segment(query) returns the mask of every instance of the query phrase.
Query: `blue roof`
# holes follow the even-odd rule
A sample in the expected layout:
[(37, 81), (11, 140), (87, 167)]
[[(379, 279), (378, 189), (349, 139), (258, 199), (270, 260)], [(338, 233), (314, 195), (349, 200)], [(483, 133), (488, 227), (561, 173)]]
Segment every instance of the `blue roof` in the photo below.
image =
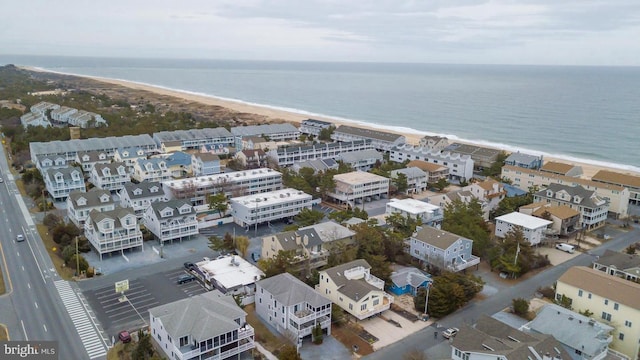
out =
[(506, 184), (507, 183), (502, 183), (503, 187), (507, 194), (505, 195), (508, 197), (513, 197), (522, 196), (527, 194), (527, 192), (512, 185)]
[(182, 152), (176, 152), (174, 153), (173, 153), (167, 157), (165, 159), (167, 166), (182, 165), (190, 165), (191, 163), (192, 158), (189, 154)]

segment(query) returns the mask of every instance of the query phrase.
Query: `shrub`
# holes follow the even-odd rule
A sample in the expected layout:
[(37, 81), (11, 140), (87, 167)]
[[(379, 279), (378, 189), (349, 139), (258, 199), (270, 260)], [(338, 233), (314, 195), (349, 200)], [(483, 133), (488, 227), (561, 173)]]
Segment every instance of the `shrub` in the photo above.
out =
[(530, 307), (529, 301), (523, 298), (515, 298), (517, 299), (512, 299), (512, 304), (513, 310), (516, 315), (523, 316), (527, 315), (529, 311), (529, 305)]

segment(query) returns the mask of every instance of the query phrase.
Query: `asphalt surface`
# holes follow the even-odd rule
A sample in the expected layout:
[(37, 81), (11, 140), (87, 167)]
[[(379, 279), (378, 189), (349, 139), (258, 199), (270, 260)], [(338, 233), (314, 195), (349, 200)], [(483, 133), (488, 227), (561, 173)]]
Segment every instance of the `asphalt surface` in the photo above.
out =
[[(60, 279), (35, 228), (34, 223), (14, 182), (2, 149), (0, 156), (1, 177), (5, 180), (0, 185), (0, 206), (2, 213), (2, 224), (0, 228), (0, 261), (8, 293), (0, 297), (0, 317), (7, 327), (11, 340), (27, 340), (58, 341), (59, 359), (94, 359), (105, 358), (107, 348), (89, 314), (74, 289), (67, 282)], [(16, 236), (21, 233), (27, 238), (22, 242), (15, 242)], [(74, 311), (73, 319), (69, 314), (69, 310)]]
[(480, 314), (492, 315), (511, 305), (512, 299), (517, 298), (532, 298), (539, 288), (553, 285), (561, 275), (573, 266), (591, 266), (595, 257), (603, 254), (606, 249), (621, 251), (630, 245), (638, 241), (640, 237), (640, 226), (636, 225), (629, 231), (621, 233), (615, 238), (590, 251), (577, 256), (559, 265), (550, 268), (513, 286), (502, 289), (493, 295), (483, 300), (472, 301), (461, 309), (437, 322), (438, 328), (432, 325), (409, 336), (402, 340), (381, 349), (365, 357), (365, 359), (379, 360), (398, 358), (408, 351), (415, 350), (424, 352), (429, 358), (438, 359), (443, 358), (434, 356), (432, 352), (436, 352), (440, 355), (448, 351), (450, 356), (450, 347), (441, 345), (444, 340), (441, 336), (434, 337), (434, 332), (439, 332), (450, 327), (459, 327), (463, 324), (471, 325), (475, 323)]

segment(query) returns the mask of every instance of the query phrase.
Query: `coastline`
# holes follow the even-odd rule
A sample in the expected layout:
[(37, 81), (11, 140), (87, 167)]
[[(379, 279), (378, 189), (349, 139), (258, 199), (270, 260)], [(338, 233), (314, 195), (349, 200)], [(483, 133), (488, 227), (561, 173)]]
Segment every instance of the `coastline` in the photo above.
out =
[[(454, 135), (438, 135), (407, 128), (400, 130), (361, 121), (351, 120), (303, 112), (296, 109), (281, 109), (258, 104), (254, 104), (232, 99), (227, 99), (210, 95), (168, 88), (160, 86), (124, 80), (77, 74), (58, 72), (36, 67), (24, 66), (17, 67), (30, 71), (69, 75), (140, 91), (146, 91), (160, 95), (168, 96), (206, 105), (221, 107), (242, 113), (255, 114), (266, 117), (271, 121), (283, 121), (298, 124), (306, 119), (311, 118), (332, 122), (337, 126), (346, 125), (384, 131), (404, 135), (410, 144), (417, 145), (422, 137), (426, 134), (449, 137), (449, 140), (461, 143), (481, 146), (513, 152), (518, 150), (514, 147), (506, 145), (500, 147), (485, 141), (479, 140), (475, 141), (459, 138)], [(594, 174), (603, 169), (640, 176), (640, 170), (631, 165), (607, 163), (588, 159), (575, 159), (569, 156), (551, 155), (540, 151), (525, 149), (520, 149), (521, 152), (539, 155), (543, 155), (545, 161), (554, 161), (581, 166), (583, 170), (582, 177), (590, 179)]]

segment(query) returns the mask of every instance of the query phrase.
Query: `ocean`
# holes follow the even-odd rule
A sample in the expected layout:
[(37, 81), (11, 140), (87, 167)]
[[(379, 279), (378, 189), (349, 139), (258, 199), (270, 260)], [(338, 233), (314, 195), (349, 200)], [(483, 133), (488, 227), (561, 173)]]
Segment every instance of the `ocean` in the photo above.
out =
[(206, 60), (143, 59), (0, 55), (0, 63), (31, 66), (64, 73), (120, 79), (301, 113), (310, 116), (324, 116), (361, 123), (373, 124), (379, 129), (390, 129), (428, 135), (440, 135), (513, 151), (521, 151), (640, 172), (640, 67), (596, 67), (363, 63), (294, 62)]

